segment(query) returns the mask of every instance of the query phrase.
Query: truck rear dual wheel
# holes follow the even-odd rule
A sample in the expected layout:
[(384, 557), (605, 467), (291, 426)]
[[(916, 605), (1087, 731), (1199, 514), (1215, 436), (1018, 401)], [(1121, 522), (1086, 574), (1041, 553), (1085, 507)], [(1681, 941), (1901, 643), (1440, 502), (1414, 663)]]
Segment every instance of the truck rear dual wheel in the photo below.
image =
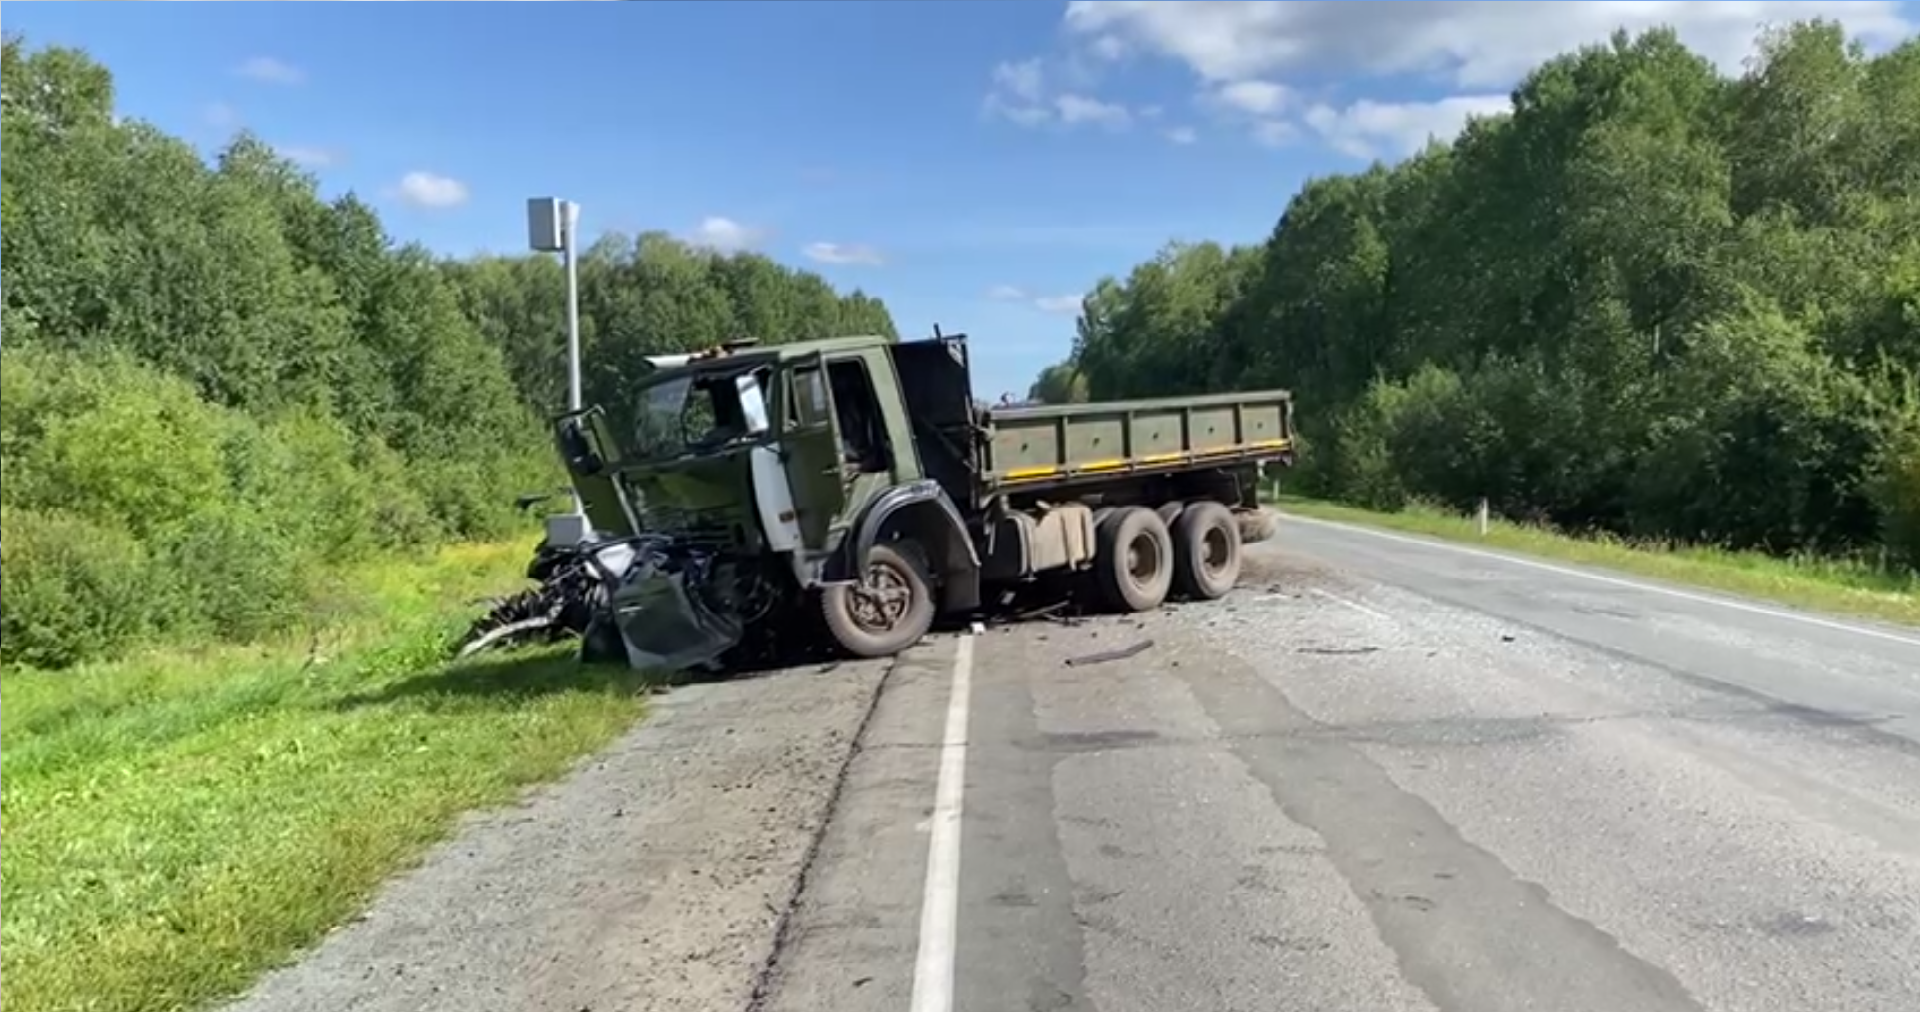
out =
[(1205, 600), (1217, 599), (1230, 591), (1238, 580), (1242, 561), (1242, 538), (1238, 521), (1224, 505), (1213, 501), (1197, 501), (1182, 510), (1172, 528), (1175, 561), (1174, 572), (1176, 585), (1182, 594)]
[(1100, 520), (1096, 529), (1095, 575), (1102, 596), (1110, 606), (1122, 611), (1141, 612), (1158, 607), (1165, 599), (1171, 587), (1173, 575), (1174, 542), (1167, 524), (1156, 511), (1141, 507), (1123, 507), (1112, 511)]
[(870, 658), (894, 655), (919, 642), (930, 630), (936, 611), (926, 564), (913, 545), (876, 544), (869, 550), (866, 571), (859, 582), (826, 586), (821, 597), (823, 616), (830, 635), (842, 649), (857, 657)]

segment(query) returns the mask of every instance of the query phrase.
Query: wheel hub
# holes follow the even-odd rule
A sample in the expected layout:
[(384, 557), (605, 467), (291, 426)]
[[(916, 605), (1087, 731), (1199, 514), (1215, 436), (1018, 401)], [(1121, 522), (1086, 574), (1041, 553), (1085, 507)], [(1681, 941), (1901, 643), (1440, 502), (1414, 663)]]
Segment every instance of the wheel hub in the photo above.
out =
[(1225, 532), (1215, 527), (1206, 533), (1203, 544), (1203, 564), (1209, 573), (1218, 573), (1224, 570), (1231, 558), (1230, 547)]
[(857, 625), (870, 632), (885, 632), (894, 628), (904, 617), (910, 604), (911, 592), (904, 576), (889, 566), (877, 563), (870, 566), (862, 584), (852, 590), (850, 603), (850, 615)]
[(1150, 537), (1143, 535), (1133, 539), (1127, 549), (1127, 569), (1131, 577), (1138, 582), (1145, 582), (1151, 579), (1160, 567), (1160, 557), (1157, 543)]

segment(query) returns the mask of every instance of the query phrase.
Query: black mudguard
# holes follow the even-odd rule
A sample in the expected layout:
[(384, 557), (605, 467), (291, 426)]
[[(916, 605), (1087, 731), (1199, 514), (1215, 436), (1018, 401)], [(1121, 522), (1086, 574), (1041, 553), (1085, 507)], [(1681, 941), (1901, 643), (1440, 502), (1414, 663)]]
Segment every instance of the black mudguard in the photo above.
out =
[[(966, 609), (978, 605), (980, 560), (962, 516), (943, 488), (932, 480), (921, 480), (894, 486), (877, 496), (861, 515), (839, 552), (834, 554), (823, 575), (827, 582), (846, 582), (865, 570), (867, 557), (890, 522), (907, 510), (925, 510), (931, 512), (932, 522), (945, 537), (945, 553), (928, 559), (946, 590), (946, 609)], [(940, 546), (927, 545), (930, 550)]]

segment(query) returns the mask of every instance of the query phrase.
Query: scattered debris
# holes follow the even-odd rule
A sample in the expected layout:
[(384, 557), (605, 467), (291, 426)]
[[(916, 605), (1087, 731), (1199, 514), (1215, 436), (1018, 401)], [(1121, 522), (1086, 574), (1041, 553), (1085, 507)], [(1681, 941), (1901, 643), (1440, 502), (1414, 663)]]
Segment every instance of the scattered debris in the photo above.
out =
[(1013, 617), (1017, 621), (1024, 621), (1036, 618), (1057, 618), (1073, 602), (1063, 599), (1018, 613)]
[(1084, 666), (1127, 659), (1140, 654), (1154, 645), (1154, 640), (1146, 639), (1125, 647), (1067, 659), (1064, 663), (1068, 666)]

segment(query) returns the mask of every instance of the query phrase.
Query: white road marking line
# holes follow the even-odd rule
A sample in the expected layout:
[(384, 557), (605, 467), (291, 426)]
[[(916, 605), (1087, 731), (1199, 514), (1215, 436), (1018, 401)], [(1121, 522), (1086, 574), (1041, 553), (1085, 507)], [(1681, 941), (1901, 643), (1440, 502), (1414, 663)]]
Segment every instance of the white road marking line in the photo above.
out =
[(1440, 541), (1433, 541), (1384, 532), (1360, 526), (1282, 513), (1284, 520), (1328, 527), (1397, 542), (1444, 550), (1610, 585), (1618, 586), (1778, 619), (1784, 619), (1909, 646), (1920, 647), (1920, 639), (1800, 613), (1770, 608), (1574, 569)]
[(933, 812), (910, 1012), (948, 1012), (952, 1009), (962, 817), (971, 675), (974, 639), (964, 635), (957, 640)]
[(1309, 588), (1313, 594), (1351, 609), (1384, 621), (1392, 621), (1392, 617), (1385, 613), (1353, 600), (1316, 588)]

